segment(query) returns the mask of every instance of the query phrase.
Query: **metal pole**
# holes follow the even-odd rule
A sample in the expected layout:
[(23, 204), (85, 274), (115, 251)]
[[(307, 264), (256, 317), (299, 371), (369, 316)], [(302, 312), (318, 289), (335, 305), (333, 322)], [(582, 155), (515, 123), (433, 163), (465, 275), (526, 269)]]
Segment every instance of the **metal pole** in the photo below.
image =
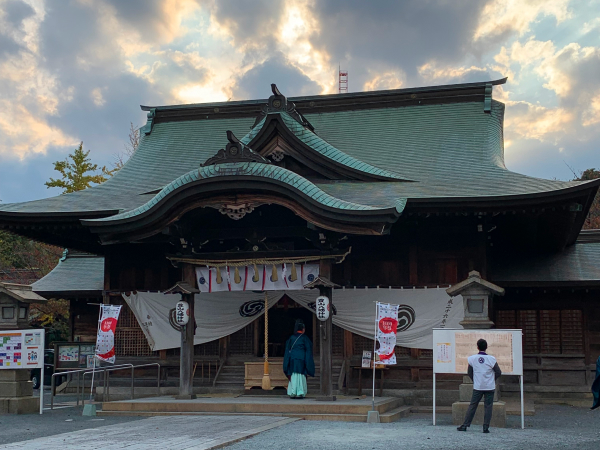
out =
[(433, 372), (433, 424), (435, 427), (436, 423), (436, 374), (434, 370)]
[(521, 406), (521, 421), (522, 429), (526, 428), (525, 427), (524, 418), (524, 392), (523, 383), (524, 385), (523, 379), (523, 375), (521, 375), (520, 378), (520, 386)]
[[(55, 378), (54, 373), (51, 377), (51, 398), (50, 402), (51, 408), (49, 409), (53, 410), (54, 393), (55, 385)], [(77, 398), (78, 400), (78, 397)]]
[(131, 372), (131, 398), (133, 401), (134, 397), (134, 368), (132, 365)]
[(162, 366), (158, 365), (157, 374), (157, 396), (160, 396), (160, 381), (161, 367)]
[[(76, 404), (77, 408), (79, 406), (80, 384), (80, 372), (77, 372), (77, 397)], [(85, 388), (82, 388), (82, 393), (84, 389)]]
[(377, 302), (376, 305), (375, 326), (374, 337), (373, 360), (373, 371), (372, 394), (372, 410), (375, 411), (375, 363), (376, 359), (375, 355), (376, 355), (377, 329), (378, 321), (378, 316), (379, 302)]
[(40, 383), (40, 409), (39, 411), (40, 415), (43, 414), (44, 394), (44, 381), (45, 371), (44, 373), (45, 365), (45, 329), (40, 332), (41, 337), (42, 361)]
[[(96, 347), (93, 360), (94, 360), (93, 368), (91, 385), (90, 392), (90, 401), (92, 401), (93, 389), (94, 379), (96, 364), (97, 343), (96, 342)], [(100, 329), (101, 318), (102, 312), (102, 305), (100, 305), (99, 310), (99, 314), (97, 328), (97, 336)], [(83, 390), (85, 390), (85, 385), (83, 385)], [(104, 392), (103, 395), (104, 397)]]

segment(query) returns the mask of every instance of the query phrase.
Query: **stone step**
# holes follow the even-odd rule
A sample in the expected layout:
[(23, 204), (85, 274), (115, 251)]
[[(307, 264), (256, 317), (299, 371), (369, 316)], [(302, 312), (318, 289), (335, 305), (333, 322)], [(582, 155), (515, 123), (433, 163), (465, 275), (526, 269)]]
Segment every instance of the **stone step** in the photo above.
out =
[(380, 414), (380, 423), (388, 423), (395, 422), (401, 419), (401, 418), (408, 417), (411, 411), (411, 406), (401, 406), (385, 413)]
[[(214, 398), (210, 399), (201, 398), (189, 401), (179, 401), (165, 397), (131, 401), (119, 401), (103, 403), (102, 408), (104, 412), (118, 412), (131, 414), (142, 413), (155, 414), (172, 413), (207, 413), (254, 414), (305, 415), (309, 414), (322, 415), (326, 414), (339, 415), (366, 415), (371, 409), (371, 402), (360, 401), (355, 403), (354, 399), (348, 398), (334, 402), (319, 402), (310, 397), (304, 400), (291, 400), (286, 398), (266, 397), (260, 399), (254, 398)], [(375, 408), (382, 414), (404, 405), (401, 399), (385, 398), (377, 401)]]
[(364, 414), (318, 414), (270, 413), (225, 413), (203, 412), (150, 412), (138, 411), (134, 412), (112, 411), (97, 411), (96, 416), (128, 417), (135, 416), (143, 417), (189, 415), (196, 416), (225, 416), (229, 415), (242, 416), (255, 416), (278, 417), (286, 417), (306, 420), (321, 421), (366, 422), (367, 416)]
[(539, 405), (541, 404), (562, 405), (566, 405), (575, 407), (590, 408), (593, 402), (592, 398), (588, 399), (561, 398), (560, 398), (533, 398), (534, 403)]

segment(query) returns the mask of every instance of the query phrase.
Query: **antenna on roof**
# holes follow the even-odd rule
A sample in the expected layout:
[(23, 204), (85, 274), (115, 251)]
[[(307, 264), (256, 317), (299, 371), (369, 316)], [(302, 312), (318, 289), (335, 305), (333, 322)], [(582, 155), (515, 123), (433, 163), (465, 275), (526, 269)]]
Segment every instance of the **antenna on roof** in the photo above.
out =
[(348, 91), (348, 71), (341, 71), (341, 69), (339, 65), (338, 64), (339, 80), (339, 93), (347, 93)]

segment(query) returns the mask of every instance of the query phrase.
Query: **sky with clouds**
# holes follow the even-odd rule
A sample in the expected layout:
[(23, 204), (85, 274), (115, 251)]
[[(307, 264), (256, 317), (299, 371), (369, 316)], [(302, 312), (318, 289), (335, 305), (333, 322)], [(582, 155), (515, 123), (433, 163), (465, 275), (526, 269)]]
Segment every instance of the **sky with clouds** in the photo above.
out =
[(287, 96), (336, 93), (338, 64), (349, 71), (349, 92), (479, 81), (509, 77), (507, 84), (494, 88), (494, 97), (507, 105), (505, 123), (506, 164), (510, 170), (544, 178), (571, 179), (574, 171), (600, 166), (600, 0), (365, 0), (0, 0), (0, 198), (4, 203), (22, 201), (57, 195), (60, 191), (45, 188), (44, 181), (54, 175), (52, 162), (63, 159), (82, 141), (97, 163), (110, 166), (127, 141), (130, 122), (140, 127), (146, 120), (138, 105), (158, 105), (265, 98), (270, 94), (269, 84), (275, 82)]

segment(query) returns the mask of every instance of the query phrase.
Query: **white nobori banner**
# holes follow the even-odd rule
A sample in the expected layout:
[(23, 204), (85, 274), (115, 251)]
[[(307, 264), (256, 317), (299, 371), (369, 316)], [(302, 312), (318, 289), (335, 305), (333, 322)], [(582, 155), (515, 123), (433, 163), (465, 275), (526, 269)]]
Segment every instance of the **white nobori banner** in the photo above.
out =
[(383, 304), (377, 302), (377, 311), (376, 334), (379, 347), (376, 351), (377, 358), (376, 359), (378, 363), (389, 365), (396, 364), (395, 348), (397, 340), (396, 333), (397, 335), (398, 321), (399, 305)]
[(95, 354), (98, 359), (114, 364), (115, 360), (115, 335), (118, 319), (122, 306), (118, 305), (101, 305), (101, 316), (99, 321)]

